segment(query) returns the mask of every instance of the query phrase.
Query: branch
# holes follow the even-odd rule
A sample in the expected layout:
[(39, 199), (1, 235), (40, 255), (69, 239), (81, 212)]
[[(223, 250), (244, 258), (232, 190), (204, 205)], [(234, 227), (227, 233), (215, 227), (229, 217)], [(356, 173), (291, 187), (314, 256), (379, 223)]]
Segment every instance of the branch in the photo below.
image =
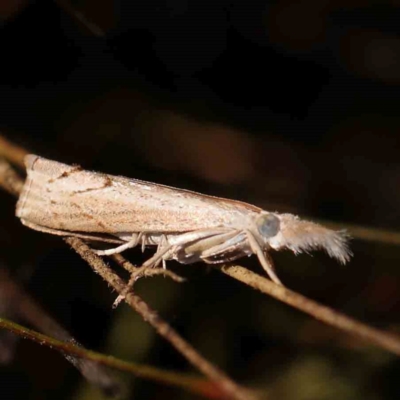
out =
[(359, 337), (400, 356), (400, 338), (380, 330), (371, 327), (356, 320), (346, 316), (326, 306), (324, 306), (302, 295), (284, 287), (276, 284), (269, 280), (245, 268), (235, 265), (225, 265), (220, 269), (223, 273), (270, 296), (312, 316), (318, 320)]
[[(1, 316), (18, 320), (23, 320), (46, 334), (64, 342), (65, 346), (80, 346), (80, 351), (86, 351), (72, 336), (72, 335), (50, 316), (24, 289), (24, 288), (12, 279), (5, 270), (0, 269), (0, 302), (2, 305)], [(73, 357), (67, 354), (64, 354), (67, 360), (75, 366), (89, 382), (101, 389), (106, 395), (115, 397), (122, 392), (122, 387), (120, 382), (111, 374), (109, 370), (104, 368), (92, 361)], [(42, 344), (50, 345), (47, 342)]]
[(12, 163), (19, 166), (19, 167), (24, 168), (24, 158), (27, 153), (26, 149), (22, 148), (9, 141), (4, 137), (0, 134), (0, 155), (8, 160)]
[(396, 231), (378, 228), (344, 223), (334, 223), (330, 221), (320, 221), (321, 223), (328, 227), (335, 230), (346, 229), (349, 233), (351, 237), (359, 239), (366, 241), (377, 243), (382, 243), (394, 245), (400, 245), (400, 232)]
[(40, 344), (56, 350), (68, 356), (75, 356), (74, 359), (84, 359), (91, 362), (94, 365), (101, 365), (127, 372), (139, 377), (185, 389), (193, 393), (212, 398), (223, 398), (222, 393), (218, 393), (218, 387), (210, 382), (203, 379), (187, 376), (181, 373), (177, 373), (161, 370), (150, 366), (137, 364), (121, 360), (112, 356), (95, 352), (69, 342), (61, 341), (27, 328), (0, 317), (0, 327), (9, 331), (25, 339), (28, 339)]
[[(0, 186), (5, 190), (14, 196), (18, 197), (22, 189), (24, 182), (7, 161), (0, 156)], [(0, 137), (0, 143), (1, 141), (1, 135)], [(1, 143), (0, 146), (1, 149)]]
[[(171, 279), (179, 283), (185, 282), (185, 279), (179, 276), (172, 271), (169, 270), (162, 267), (158, 268), (146, 269), (143, 273), (143, 277), (147, 277), (159, 275), (162, 275)], [(116, 253), (110, 256), (116, 263), (127, 271), (131, 274), (137, 273), (139, 268), (134, 266), (132, 263), (127, 260), (119, 253)]]

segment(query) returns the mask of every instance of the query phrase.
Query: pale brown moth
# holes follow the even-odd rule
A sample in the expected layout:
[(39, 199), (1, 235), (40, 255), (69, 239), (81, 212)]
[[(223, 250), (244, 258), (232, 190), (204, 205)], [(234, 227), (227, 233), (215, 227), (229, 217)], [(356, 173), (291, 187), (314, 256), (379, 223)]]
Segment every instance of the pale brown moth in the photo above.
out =
[(320, 248), (343, 264), (349, 260), (351, 254), (347, 246), (346, 233), (334, 231), (312, 222), (302, 220), (294, 215), (269, 212), (243, 202), (205, 195), (189, 191), (129, 178), (87, 171), (78, 166), (71, 166), (34, 155), (27, 155), (25, 161), (27, 172), (27, 178), (16, 208), (16, 214), (26, 226), (36, 230), (63, 236), (76, 236), (87, 240), (114, 243), (117, 247), (106, 250), (94, 250), (100, 255), (108, 255), (121, 252), (137, 245), (157, 247), (156, 253), (142, 266), (155, 267), (167, 260), (175, 260), (184, 264), (200, 261), (211, 264), (225, 263), (247, 255), (255, 254), (263, 267), (273, 281), (282, 284), (274, 271), (269, 254), (270, 250), (290, 249), (296, 254)]

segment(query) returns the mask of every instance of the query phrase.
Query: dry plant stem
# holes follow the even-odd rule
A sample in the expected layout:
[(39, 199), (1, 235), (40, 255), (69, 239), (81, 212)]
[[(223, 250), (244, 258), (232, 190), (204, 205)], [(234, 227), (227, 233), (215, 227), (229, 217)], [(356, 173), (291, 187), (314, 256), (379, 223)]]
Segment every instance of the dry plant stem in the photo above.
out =
[(8, 160), (14, 164), (24, 169), (25, 169), (24, 162), (24, 158), (27, 153), (25, 149), (16, 145), (12, 142), (8, 140), (0, 134), (0, 155)]
[(136, 376), (166, 384), (176, 386), (197, 394), (213, 398), (223, 398), (222, 394), (216, 385), (206, 380), (177, 373), (162, 370), (152, 367), (124, 361), (116, 358), (91, 351), (84, 348), (61, 326), (48, 315), (27, 292), (4, 271), (0, 268), (0, 301), (2, 308), (9, 308), (14, 318), (23, 319), (47, 335), (33, 331), (0, 317), (0, 327), (19, 336), (60, 351), (91, 383), (96, 385), (107, 395), (117, 395), (123, 391), (119, 382), (111, 375), (106, 367), (114, 368), (123, 371), (129, 372)]
[[(151, 269), (146, 269), (143, 274), (144, 277), (148, 277), (158, 275), (162, 275), (168, 277), (177, 282), (181, 283), (186, 280), (168, 269), (160, 268), (153, 268)], [(138, 271), (138, 267), (136, 267), (122, 256), (119, 252), (110, 256), (114, 261), (127, 271), (132, 274), (134, 274)]]
[(240, 266), (225, 265), (220, 269), (223, 273), (264, 293), (312, 316), (318, 320), (352, 334), (400, 356), (400, 339), (392, 335), (366, 325), (342, 314), (328, 307), (322, 305), (282, 286), (277, 285), (261, 276), (252, 272), (249, 270)]
[(185, 280), (173, 272), (169, 270), (162, 268), (149, 268), (148, 266), (136, 267), (122, 256), (119, 252), (110, 256), (115, 261), (123, 268), (131, 274), (130, 278), (123, 292), (116, 299), (112, 307), (117, 307), (124, 298), (129, 291), (133, 290), (133, 287), (136, 281), (142, 277), (148, 277), (158, 275), (163, 275), (170, 278), (175, 281), (181, 283)]
[[(1, 300), (7, 302), (12, 309), (16, 318), (24, 320), (42, 332), (58, 340), (65, 342), (65, 345), (71, 343), (76, 346), (81, 346), (65, 329), (43, 310), (37, 302), (16, 282), (3, 270), (0, 270), (0, 282)], [(66, 353), (64, 357), (78, 369), (87, 380), (101, 389), (108, 395), (116, 395), (120, 393), (122, 388), (119, 382), (111, 375), (109, 371), (100, 365), (90, 360), (76, 358)], [(87, 351), (82, 346), (82, 351)]]
[(123, 257), (120, 253), (116, 253), (111, 256), (110, 257), (119, 265), (123, 268), (130, 273), (134, 273), (137, 271), (138, 267), (137, 267)]
[(70, 343), (64, 342), (32, 330), (10, 321), (0, 318), (0, 328), (6, 329), (11, 332), (25, 339), (31, 340), (42, 345), (44, 345), (68, 355), (77, 357), (76, 359), (85, 359), (95, 365), (102, 365), (131, 373), (136, 376), (171, 385), (187, 389), (188, 391), (214, 398), (223, 398), (218, 396), (218, 389), (208, 381), (198, 378), (168, 371), (164, 371), (147, 365), (139, 365), (121, 360), (114, 357), (95, 352)]
[[(22, 189), (24, 182), (10, 165), (7, 161), (5, 161), (0, 155), (0, 186), (14, 196), (18, 196)], [(0, 143), (1, 141), (1, 135), (0, 137)]]
[[(137, 268), (130, 273), (130, 277), (128, 282), (122, 292), (120, 292), (113, 305), (113, 307), (117, 307), (120, 303), (122, 301), (123, 301), (128, 293), (133, 290), (133, 287), (135, 283), (139, 278), (144, 277), (146, 272), (149, 268), (147, 265), (145, 265), (138, 268)], [(123, 264), (128, 269), (128, 265), (127, 261), (124, 261)], [(131, 265), (133, 264), (129, 265), (129, 269), (132, 269), (133, 265)]]
[(344, 223), (340, 224), (327, 221), (319, 221), (332, 229), (341, 229), (345, 228), (347, 230), (351, 237), (371, 242), (378, 243), (382, 243), (394, 245), (400, 245), (400, 232), (377, 228), (348, 224)]
[[(230, 398), (237, 399), (251, 399), (253, 396), (234, 382), (220, 370), (206, 360), (165, 321), (138, 296), (129, 291), (125, 296), (124, 300), (128, 304), (137, 312), (142, 316), (144, 320), (151, 324), (159, 334), (172, 344), (178, 351), (200, 371), (224, 390)], [(125, 282), (108, 267), (103, 260), (99, 257), (80, 239), (73, 237), (63, 239), (93, 268), (93, 270), (97, 273), (115, 290), (120, 294), (124, 293), (126, 286)]]
[(161, 268), (156, 268), (154, 269), (149, 269), (144, 273), (144, 277), (150, 277), (158, 275), (161, 275), (165, 277), (168, 277), (173, 280), (179, 283), (185, 282), (185, 278), (182, 277), (167, 269)]

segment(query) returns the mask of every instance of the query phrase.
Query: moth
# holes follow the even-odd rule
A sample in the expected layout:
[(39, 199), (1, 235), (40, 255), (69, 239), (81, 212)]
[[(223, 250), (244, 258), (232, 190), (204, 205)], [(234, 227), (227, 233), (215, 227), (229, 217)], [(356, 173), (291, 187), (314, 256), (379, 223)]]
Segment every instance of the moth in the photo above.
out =
[(144, 263), (144, 267), (155, 267), (169, 260), (175, 260), (183, 264), (189, 264), (200, 261), (210, 264), (224, 263), (255, 254), (263, 268), (274, 282), (282, 284), (275, 272), (269, 254), (270, 250), (290, 249), (295, 254), (321, 248), (344, 265), (352, 255), (348, 248), (346, 232), (334, 231), (313, 222), (302, 220), (294, 215), (266, 211), (253, 205), (239, 201), (220, 198), (130, 178), (87, 171), (78, 166), (72, 166), (33, 155), (27, 155), (25, 159), (27, 178), (16, 207), (16, 214), (24, 225), (36, 230), (62, 236), (75, 236), (89, 241), (110, 243), (110, 249), (93, 251), (100, 255), (111, 255), (139, 245), (156, 247), (155, 254)]

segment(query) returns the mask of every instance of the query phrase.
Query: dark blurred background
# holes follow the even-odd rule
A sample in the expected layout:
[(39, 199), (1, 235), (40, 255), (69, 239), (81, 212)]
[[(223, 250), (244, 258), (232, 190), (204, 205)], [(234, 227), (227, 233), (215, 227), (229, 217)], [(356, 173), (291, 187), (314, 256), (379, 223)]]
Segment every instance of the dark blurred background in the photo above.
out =
[[(59, 1), (0, 0), (0, 131), (9, 139), (35, 153), (93, 169), (247, 201), (272, 211), (291, 212), (313, 218), (397, 230), (400, 222), (400, 138), (400, 1), (318, 0), (291, 1), (107, 0), (81, 0)], [(202, 265), (182, 266), (171, 264), (172, 268), (189, 279), (181, 285), (162, 278), (142, 280), (136, 290), (197, 348), (239, 382), (269, 393), (271, 399), (306, 400), (399, 399), (400, 362), (397, 357), (329, 328)], [(186, 361), (124, 304), (112, 311), (115, 295), (60, 239), (25, 229), (14, 217), (15, 200), (1, 193), (3, 222), (0, 226), (1, 262), (38, 301), (86, 346), (130, 360), (182, 371), (191, 371)], [(342, 267), (323, 254), (295, 256), (289, 253), (273, 254), (281, 279), (291, 288), (384, 330), (399, 331), (400, 250), (394, 246), (355, 240), (351, 241), (355, 257), (348, 266)], [(18, 342), (13, 361), (0, 368), (0, 397), (4, 399), (96, 399), (103, 398), (58, 354), (28, 341)], [(186, 399), (193, 397), (178, 390), (122, 375), (133, 398)], [(101, 32), (91, 30), (71, 13), (68, 4), (100, 28)], [(240, 263), (262, 273), (254, 257)], [(135, 263), (141, 262), (140, 251), (132, 250), (127, 256)]]

